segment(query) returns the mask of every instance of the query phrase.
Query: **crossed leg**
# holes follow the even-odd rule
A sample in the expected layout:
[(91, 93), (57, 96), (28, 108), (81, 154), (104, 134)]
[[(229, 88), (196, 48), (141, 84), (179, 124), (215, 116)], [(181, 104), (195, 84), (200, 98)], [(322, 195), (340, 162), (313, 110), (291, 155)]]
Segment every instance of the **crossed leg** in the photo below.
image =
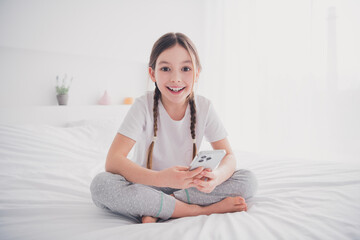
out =
[(91, 192), (94, 203), (99, 207), (111, 210), (113, 212), (134, 218), (140, 217), (143, 223), (150, 222), (156, 222), (157, 217), (165, 220), (171, 218), (177, 218), (189, 216), (205, 215), (209, 215), (213, 213), (223, 213), (243, 211), (247, 211), (247, 206), (245, 200), (254, 195), (257, 187), (257, 182), (253, 173), (246, 170), (238, 170), (228, 180), (216, 187), (212, 193), (208, 194), (199, 191), (195, 188), (183, 189), (177, 189), (161, 188), (132, 183), (127, 181), (123, 176), (104, 172), (97, 175), (93, 180), (90, 187)]
[[(247, 211), (247, 206), (244, 198), (239, 196), (237, 197), (228, 197), (224, 199), (219, 202), (206, 206), (202, 206), (194, 204), (188, 204), (178, 200), (176, 200), (175, 209), (171, 217), (172, 218), (177, 218), (191, 216), (205, 215), (209, 215), (215, 213), (229, 213), (234, 212)], [(143, 216), (142, 219), (142, 223), (155, 223), (157, 220), (157, 218), (149, 216)]]
[[(252, 197), (255, 193), (257, 189), (257, 182), (256, 178), (252, 172), (247, 170), (242, 169), (235, 172), (232, 177), (214, 189), (214, 190), (210, 195), (199, 191), (195, 188), (191, 188), (187, 190), (180, 190), (169, 195), (175, 197), (175, 209), (170, 218), (176, 218), (189, 216), (208, 215), (215, 213), (225, 213), (247, 211), (247, 206), (245, 199)], [(143, 223), (156, 222), (157, 218), (145, 216), (141, 218)]]

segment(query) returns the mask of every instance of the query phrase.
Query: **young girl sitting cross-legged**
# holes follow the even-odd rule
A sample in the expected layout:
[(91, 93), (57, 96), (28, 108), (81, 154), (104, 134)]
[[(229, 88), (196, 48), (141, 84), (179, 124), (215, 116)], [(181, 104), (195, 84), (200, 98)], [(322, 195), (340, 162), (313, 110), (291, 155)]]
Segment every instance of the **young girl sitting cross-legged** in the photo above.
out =
[[(228, 140), (226, 132), (210, 101), (202, 96), (194, 95), (193, 88), (199, 77), (201, 66), (195, 46), (188, 37), (180, 33), (169, 33), (162, 36), (154, 45), (151, 53), (149, 65), (149, 74), (155, 85), (155, 91), (147, 93), (135, 101), (124, 120), (117, 133), (109, 150), (105, 167), (106, 171), (97, 175), (93, 180), (91, 184), (92, 199), (97, 206), (145, 223), (156, 222), (159, 218), (164, 220), (181, 217), (245, 211), (247, 210), (246, 200), (254, 195), (257, 187), (257, 182), (253, 173), (247, 170), (236, 170), (236, 161)], [(214, 149), (221, 149), (226, 150), (226, 154), (218, 167), (213, 171), (200, 167), (190, 171), (189, 166), (197, 151), (204, 137), (209, 141)], [(134, 155), (132, 159), (127, 158), (129, 152), (135, 146)]]

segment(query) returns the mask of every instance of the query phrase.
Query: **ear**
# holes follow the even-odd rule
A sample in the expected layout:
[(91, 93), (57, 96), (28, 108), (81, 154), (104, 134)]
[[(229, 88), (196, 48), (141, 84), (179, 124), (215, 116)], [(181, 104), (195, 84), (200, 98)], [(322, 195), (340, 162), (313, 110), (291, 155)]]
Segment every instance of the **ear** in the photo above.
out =
[(199, 69), (196, 70), (195, 79), (195, 83), (197, 83), (199, 78), (200, 73)]
[(152, 81), (155, 82), (156, 82), (155, 75), (155, 71), (150, 67), (148, 68), (149, 74), (149, 75)]

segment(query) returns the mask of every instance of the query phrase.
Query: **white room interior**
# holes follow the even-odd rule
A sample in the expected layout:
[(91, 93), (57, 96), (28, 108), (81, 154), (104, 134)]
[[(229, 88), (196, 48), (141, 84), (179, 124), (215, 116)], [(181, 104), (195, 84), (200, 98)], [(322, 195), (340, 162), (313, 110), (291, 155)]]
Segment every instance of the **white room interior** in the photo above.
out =
[[(308, 239), (360, 240), (360, 27), (360, 0), (0, 0), (0, 239), (34, 239), (38, 240), (145, 239), (238, 239), (251, 240)], [(113, 148), (118, 154), (108, 154), (110, 146), (123, 119), (132, 105), (123, 103), (126, 98), (135, 98), (154, 88), (147, 75), (147, 64), (153, 43), (166, 32), (183, 32), (191, 38), (197, 47), (203, 69), (194, 90), (211, 100), (227, 131), (237, 166), (235, 170), (231, 159), (200, 182), (213, 188), (208, 196), (187, 186), (173, 184), (175, 178), (181, 183), (196, 183), (184, 167), (180, 172), (187, 179), (178, 179), (172, 170), (180, 168), (145, 169), (146, 159), (143, 155), (137, 159), (132, 157), (143, 150), (128, 153), (130, 143)], [(171, 153), (164, 158), (162, 145), (157, 142), (160, 154), (153, 161), (165, 161), (176, 154), (185, 161), (168, 162), (188, 166), (192, 160), (191, 151), (179, 150), (178, 137), (169, 138)], [(56, 78), (66, 76), (71, 82), (68, 105), (59, 106), (56, 97)], [(175, 211), (178, 204), (191, 210), (182, 217), (161, 218), (158, 222), (142, 224), (144, 216), (158, 217), (165, 208)], [(174, 208), (169, 207), (170, 192), (164, 192), (151, 186), (177, 188), (186, 199), (176, 197)], [(199, 203), (191, 200), (199, 196), (206, 198), (216, 196), (217, 200)], [(107, 105), (99, 104), (106, 90), (111, 99)], [(116, 171), (105, 167), (107, 159), (115, 160)], [(209, 215), (194, 213), (193, 209), (212, 209)], [(210, 150), (211, 145), (203, 143), (200, 150)], [(139, 163), (133, 165), (120, 155)], [(232, 189), (223, 190), (228, 183)]]
[[(311, 159), (359, 160), (360, 154), (360, 58), (359, 1), (354, 0), (338, 1), (315, 0), (297, 1), (276, 0), (272, 1), (196, 0), (168, 1), (164, 0), (106, 1), (90, 0), (63, 1), (51, 0), (0, 0), (0, 103), (2, 118), (10, 111), (16, 115), (17, 109), (27, 109), (32, 113), (42, 107), (51, 108), (53, 112), (63, 111), (64, 106), (57, 106), (55, 90), (56, 75), (73, 77), (67, 109), (77, 112), (96, 105), (106, 89), (110, 95), (113, 105), (120, 105), (125, 97), (137, 97), (152, 87), (148, 82), (147, 63), (152, 45), (156, 39), (166, 32), (182, 32), (188, 35), (197, 46), (203, 66), (197, 92), (211, 99), (226, 126), (233, 148), (244, 151)], [(39, 116), (46, 119), (52, 116)]]

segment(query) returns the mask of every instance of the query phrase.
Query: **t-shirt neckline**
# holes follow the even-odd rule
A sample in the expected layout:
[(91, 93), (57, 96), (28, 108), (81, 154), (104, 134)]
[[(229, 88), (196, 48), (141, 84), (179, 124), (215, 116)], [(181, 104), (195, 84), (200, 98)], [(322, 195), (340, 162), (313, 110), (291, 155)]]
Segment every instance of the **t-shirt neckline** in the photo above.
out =
[(183, 122), (187, 115), (188, 115), (189, 109), (189, 104), (187, 105), (185, 113), (182, 119), (178, 120), (175, 120), (171, 118), (171, 117), (166, 110), (162, 103), (161, 99), (159, 99), (159, 110), (164, 113), (165, 116), (173, 122)]

